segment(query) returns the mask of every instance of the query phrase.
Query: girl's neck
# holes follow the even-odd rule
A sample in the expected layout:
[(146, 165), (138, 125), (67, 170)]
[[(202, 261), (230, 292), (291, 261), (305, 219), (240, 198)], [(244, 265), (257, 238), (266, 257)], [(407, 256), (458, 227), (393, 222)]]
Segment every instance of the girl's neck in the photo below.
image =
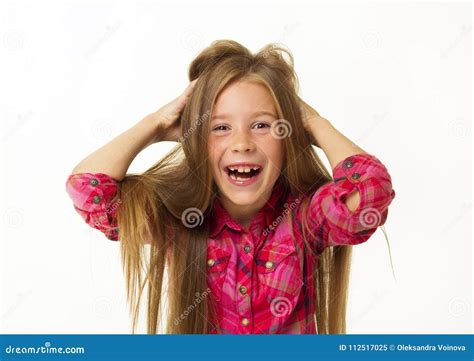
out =
[(233, 219), (246, 230), (248, 230), (251, 224), (253, 217), (268, 201), (271, 196), (271, 193), (265, 197), (261, 198), (258, 202), (251, 205), (239, 205), (234, 203), (230, 200), (224, 197), (220, 198), (220, 200), (223, 206), (232, 218)]

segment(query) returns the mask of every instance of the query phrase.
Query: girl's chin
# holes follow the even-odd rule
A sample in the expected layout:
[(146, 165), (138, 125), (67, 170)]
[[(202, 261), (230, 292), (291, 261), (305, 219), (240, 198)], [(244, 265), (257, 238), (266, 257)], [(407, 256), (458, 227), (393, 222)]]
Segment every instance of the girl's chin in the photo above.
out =
[(236, 205), (244, 207), (247, 206), (252, 206), (258, 203), (260, 199), (262, 192), (259, 192), (260, 186), (254, 187), (237, 187), (230, 185), (226, 185), (225, 187), (220, 189), (220, 194), (225, 196), (226, 199)]
[(257, 200), (255, 197), (242, 197), (230, 195), (232, 196), (228, 197), (230, 196), (226, 197), (234, 204), (240, 206), (251, 206), (255, 204)]

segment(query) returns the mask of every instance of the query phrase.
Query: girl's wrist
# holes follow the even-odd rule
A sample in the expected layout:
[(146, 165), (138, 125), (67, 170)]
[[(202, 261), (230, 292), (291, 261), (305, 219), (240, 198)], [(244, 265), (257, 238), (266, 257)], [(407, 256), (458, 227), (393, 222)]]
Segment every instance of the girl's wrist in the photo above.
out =
[(150, 134), (149, 141), (146, 146), (161, 141), (163, 130), (162, 124), (160, 120), (154, 112), (144, 117), (140, 123), (140, 125), (144, 131)]
[(159, 114), (156, 112), (155, 112), (148, 114), (143, 120), (144, 122), (149, 123), (150, 126), (154, 126), (157, 128), (158, 128), (161, 122)]

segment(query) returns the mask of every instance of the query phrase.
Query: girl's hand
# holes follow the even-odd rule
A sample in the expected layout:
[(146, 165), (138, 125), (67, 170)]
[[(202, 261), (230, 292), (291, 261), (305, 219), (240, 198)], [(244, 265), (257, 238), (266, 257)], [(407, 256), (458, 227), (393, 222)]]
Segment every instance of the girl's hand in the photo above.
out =
[(319, 147), (319, 146), (316, 141), (313, 134), (313, 130), (311, 126), (315, 124), (317, 120), (321, 118), (320, 114), (313, 108), (305, 102), (299, 97), (300, 103), (300, 108), (302, 115), (302, 119), (304, 127), (311, 139), (312, 144)]
[(172, 101), (162, 107), (154, 113), (150, 114), (157, 127), (157, 134), (152, 143), (155, 143), (159, 141), (178, 141), (182, 135), (180, 117), (187, 102), (192, 93), (195, 84), (198, 79), (196, 79), (190, 82), (184, 92)]

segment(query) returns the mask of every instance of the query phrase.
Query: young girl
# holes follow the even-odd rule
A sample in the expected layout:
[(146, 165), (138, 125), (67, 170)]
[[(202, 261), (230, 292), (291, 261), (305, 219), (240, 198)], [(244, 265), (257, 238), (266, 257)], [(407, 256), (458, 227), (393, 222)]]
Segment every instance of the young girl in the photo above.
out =
[[(298, 97), (298, 82), (291, 53), (282, 47), (271, 43), (255, 54), (235, 41), (222, 40), (212, 43), (195, 58), (189, 69), (190, 84), (183, 94), (111, 141), (78, 164), (67, 179), (66, 187), (76, 210), (89, 225), (103, 232), (108, 239), (120, 241), (134, 333), (144, 287), (148, 284), (147, 333), (157, 333), (161, 314), (162, 293), (168, 295), (167, 333), (284, 333), (303, 334), (344, 333), (351, 250), (351, 246), (364, 242), (386, 221), (389, 205), (395, 196), (389, 173), (379, 159), (361, 149), (333, 127), (329, 121)], [(179, 141), (170, 153), (142, 174), (126, 174), (128, 167), (137, 154), (149, 145), (160, 141)], [(332, 168), (332, 178), (319, 159), (312, 144), (323, 150)], [(168, 289), (163, 286), (165, 265), (168, 277)]]

